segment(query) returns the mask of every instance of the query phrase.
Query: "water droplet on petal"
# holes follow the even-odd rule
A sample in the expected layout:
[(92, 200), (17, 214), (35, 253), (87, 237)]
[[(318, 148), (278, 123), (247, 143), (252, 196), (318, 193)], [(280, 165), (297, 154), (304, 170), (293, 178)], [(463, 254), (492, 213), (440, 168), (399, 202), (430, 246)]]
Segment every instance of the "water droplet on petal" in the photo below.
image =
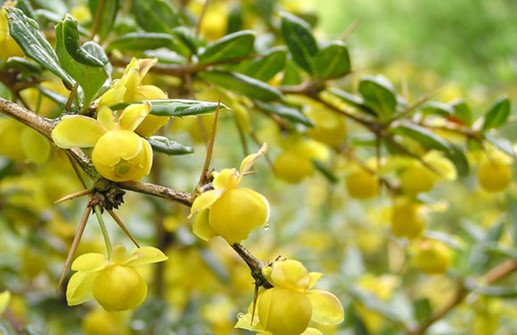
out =
[(270, 229), (270, 227), (269, 223), (268, 223), (264, 225), (263, 229), (266, 231)]
[(245, 314), (241, 312), (237, 314), (237, 317), (239, 320), (244, 318), (245, 316)]

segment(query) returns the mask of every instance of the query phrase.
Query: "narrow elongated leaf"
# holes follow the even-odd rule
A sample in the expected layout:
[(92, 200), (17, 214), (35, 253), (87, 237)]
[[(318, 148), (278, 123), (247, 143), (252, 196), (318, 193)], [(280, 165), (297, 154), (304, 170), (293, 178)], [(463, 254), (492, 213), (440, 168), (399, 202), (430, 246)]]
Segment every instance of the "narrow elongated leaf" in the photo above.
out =
[[(97, 58), (80, 45), (79, 36), (77, 29), (77, 21), (68, 15), (56, 26), (56, 51), (63, 68), (78, 82), (82, 89), (84, 94), (83, 106), (87, 107), (96, 96), (109, 76), (105, 65), (107, 62), (107, 58), (104, 54), (103, 61)], [(96, 54), (103, 54), (103, 49), (93, 42), (89, 42), (89, 49), (96, 49)]]
[[(102, 42), (109, 34), (111, 32), (115, 22), (120, 5), (118, 0), (89, 0), (88, 3), (91, 12), (92, 18), (98, 22), (97, 30), (96, 33)], [(101, 4), (102, 8), (99, 8), (99, 4)]]
[[(173, 116), (178, 117), (196, 115), (206, 114), (214, 112), (218, 107), (221, 109), (230, 109), (223, 104), (220, 104), (216, 102), (209, 102), (192, 100), (176, 99), (169, 99), (167, 100), (150, 100), (151, 106), (151, 114), (161, 116)], [(119, 110), (124, 108), (133, 103), (134, 102), (127, 102), (111, 106), (110, 107), (114, 110)]]
[(242, 65), (245, 67), (244, 73), (249, 76), (262, 81), (267, 81), (271, 79), (279, 72), (283, 70), (286, 64), (287, 52), (285, 48), (281, 47), (276, 47), (269, 50), (265, 53), (256, 59), (246, 62)]
[(62, 15), (66, 13), (68, 9), (68, 7), (63, 0), (55, 0), (51, 1), (45, 0), (32, 0), (32, 1), (36, 8), (42, 8), (55, 13), (59, 15)]
[(173, 50), (184, 56), (188, 56), (190, 54), (196, 54), (198, 49), (196, 38), (188, 28), (181, 26), (172, 29), (171, 34), (175, 38), (176, 44), (176, 48)]
[(164, 47), (173, 49), (174, 42), (173, 37), (169, 34), (164, 33), (142, 32), (134, 32), (119, 36), (111, 41), (107, 48), (109, 50), (113, 50), (115, 49), (123, 51), (150, 50)]
[(510, 219), (511, 225), (509, 226), (509, 230), (510, 236), (513, 242), (513, 245), (517, 245), (517, 198), (513, 195), (509, 192), (506, 198), (506, 202), (508, 207), (508, 214)]
[(454, 109), (451, 105), (439, 102), (433, 101), (429, 101), (422, 106), (422, 110), (425, 114), (432, 115), (438, 115), (446, 117), (450, 117), (450, 116), (454, 115)]
[(375, 116), (377, 116), (376, 112), (375, 112), (368, 106), (364, 104), (364, 100), (363, 99), (345, 91), (334, 88), (331, 88), (327, 91), (329, 92), (342, 100), (347, 104), (358, 109), (358, 110), (370, 115)]
[(146, 0), (144, 1), (133, 1), (133, 12), (137, 22), (145, 31), (152, 32), (156, 32), (169, 33), (174, 28), (182, 24), (178, 12), (168, 1), (162, 0)]
[(240, 31), (226, 36), (207, 47), (199, 57), (199, 63), (205, 64), (216, 63), (244, 57), (249, 55), (254, 52), (254, 47), (255, 35), (252, 31), (247, 30), (243, 31)]
[(215, 71), (213, 71), (200, 73), (199, 76), (208, 81), (221, 87), (247, 96), (253, 99), (265, 101), (278, 100), (282, 98), (282, 93), (277, 89), (263, 82), (247, 76), (233, 72)]
[(511, 111), (511, 107), (509, 99), (504, 96), (496, 100), (485, 114), (483, 123), (481, 128), (485, 131), (490, 129), (497, 128), (505, 124)]
[(168, 155), (181, 155), (193, 153), (193, 149), (189, 146), (185, 146), (166, 137), (162, 136), (152, 136), (146, 139), (155, 151), (167, 154)]
[(489, 133), (485, 133), (484, 136), (485, 139), (497, 148), (509, 156), (513, 158), (515, 157), (515, 153), (512, 141), (508, 139), (504, 138), (500, 138), (493, 135)]
[(38, 64), (33, 62), (26, 58), (18, 57), (9, 57), (5, 65), (5, 69), (15, 69), (27, 75), (38, 75), (42, 73), (42, 68)]
[(395, 113), (397, 104), (397, 98), (391, 83), (387, 79), (382, 76), (378, 76), (374, 77), (370, 76), (364, 76), (359, 83), (359, 91), (364, 99), (364, 104), (376, 113), (381, 120), (388, 120)]
[(11, 35), (20, 46), (26, 55), (34, 60), (42, 66), (50, 71), (63, 80), (66, 87), (70, 89), (74, 86), (74, 80), (61, 67), (56, 53), (48, 42), (40, 32), (37, 22), (25, 16), (21, 10), (11, 7), (6, 7), (7, 15)]
[(261, 108), (271, 113), (278, 115), (296, 123), (300, 123), (312, 127), (313, 125), (312, 121), (303, 114), (296, 108), (277, 103), (269, 103), (258, 101), (255, 103)]
[(313, 35), (310, 25), (301, 19), (291, 14), (283, 13), (281, 17), (281, 33), (286, 43), (293, 60), (297, 63), (298, 66), (310, 74), (314, 73), (314, 57), (318, 51), (318, 45)]
[(324, 48), (319, 50), (315, 56), (314, 62), (315, 68), (315, 75), (323, 79), (332, 79), (339, 78), (351, 72), (351, 64), (348, 50), (342, 42), (338, 41), (335, 41)]
[(445, 140), (431, 131), (423, 127), (413, 124), (408, 123), (404, 123), (399, 125), (392, 129), (393, 133), (412, 139), (420, 143), (426, 148), (431, 149), (435, 149), (443, 151), (447, 154), (450, 150), (450, 144)]
[(517, 289), (516, 287), (512, 285), (513, 286), (477, 286), (473, 288), (473, 291), (482, 295), (494, 297), (507, 298), (513, 298), (517, 297)]

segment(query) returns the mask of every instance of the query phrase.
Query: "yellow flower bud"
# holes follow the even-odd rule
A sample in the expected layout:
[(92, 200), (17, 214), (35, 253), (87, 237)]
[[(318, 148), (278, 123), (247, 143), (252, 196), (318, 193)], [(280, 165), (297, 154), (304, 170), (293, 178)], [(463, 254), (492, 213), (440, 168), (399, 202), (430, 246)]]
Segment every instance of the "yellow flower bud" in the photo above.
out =
[(512, 179), (512, 174), (511, 165), (504, 162), (500, 162), (496, 160), (491, 161), (487, 160), (480, 165), (477, 176), (480, 184), (483, 189), (489, 192), (498, 192), (502, 191), (511, 183)]
[(376, 175), (367, 171), (363, 169), (358, 168), (346, 177), (346, 186), (350, 197), (358, 199), (364, 199), (371, 198), (377, 195), (379, 191), (379, 181)]
[(426, 167), (420, 164), (415, 164), (405, 169), (401, 176), (401, 186), (404, 192), (409, 195), (415, 195), (423, 192), (427, 192), (433, 189), (437, 176), (434, 172), (430, 170)]
[(312, 305), (307, 295), (301, 292), (287, 289), (275, 287), (264, 291), (259, 295), (257, 303), (257, 311), (260, 322), (266, 330), (270, 332), (274, 335), (301, 335), (307, 328), (311, 319), (312, 313)]
[(312, 162), (308, 158), (291, 151), (284, 151), (276, 157), (273, 163), (273, 170), (276, 176), (281, 179), (289, 183), (295, 184), (299, 182), (308, 176), (312, 174), (313, 170), (313, 166)]
[(397, 201), (393, 207), (391, 226), (393, 234), (398, 237), (414, 238), (420, 235), (425, 228), (425, 223), (420, 216), (419, 211), (420, 206), (416, 203), (413, 202), (408, 199), (402, 199)]
[(451, 250), (448, 246), (441, 242), (436, 240), (424, 240), (418, 244), (416, 253), (412, 259), (412, 264), (421, 271), (427, 274), (442, 274), (448, 269), (451, 263)]
[(224, 238), (230, 243), (239, 242), (246, 239), (252, 230), (265, 224), (269, 216), (269, 205), (264, 196), (248, 188), (234, 188), (225, 192), (210, 208), (208, 220), (209, 224), (213, 231)]
[(147, 285), (143, 279), (136, 270), (131, 267), (116, 265), (103, 269), (96, 277), (93, 283), (92, 291), (95, 298), (103, 308), (109, 311), (120, 311), (137, 308), (143, 302), (147, 294)]
[(149, 173), (152, 165), (152, 150), (150, 144), (144, 139), (140, 137), (134, 132), (127, 130), (113, 130), (105, 133), (96, 143), (92, 154), (92, 160), (97, 171), (104, 177), (110, 180), (119, 181), (140, 180)]

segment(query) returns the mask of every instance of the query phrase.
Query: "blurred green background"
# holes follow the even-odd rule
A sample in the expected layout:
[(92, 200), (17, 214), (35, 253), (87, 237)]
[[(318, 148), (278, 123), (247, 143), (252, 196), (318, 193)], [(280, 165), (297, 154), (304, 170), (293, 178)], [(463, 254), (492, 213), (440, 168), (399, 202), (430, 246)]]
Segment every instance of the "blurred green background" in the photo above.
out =
[[(440, 79), (434, 80), (431, 85), (447, 85), (454, 83), (463, 88), (481, 88), (490, 94), (503, 90), (513, 97), (517, 97), (517, 23), (515, 19), (517, 12), (517, 0), (456, 0), (452, 1), (398, 0), (330, 0), (322, 1), (310, 0), (312, 8), (320, 13), (319, 25), (331, 39), (340, 36), (357, 19), (358, 25), (348, 41), (360, 56), (361, 64), (356, 65), (367, 67), (367, 71), (374, 69), (379, 71), (402, 66), (405, 70), (393, 71), (401, 73), (409, 68), (424, 69)], [(421, 76), (419, 80), (427, 80)]]

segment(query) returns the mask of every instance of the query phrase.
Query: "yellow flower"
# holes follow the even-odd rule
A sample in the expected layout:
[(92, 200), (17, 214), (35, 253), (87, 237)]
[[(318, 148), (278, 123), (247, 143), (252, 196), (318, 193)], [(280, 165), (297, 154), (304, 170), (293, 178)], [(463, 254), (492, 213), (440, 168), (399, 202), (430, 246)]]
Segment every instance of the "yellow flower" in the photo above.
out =
[[(20, 57), (24, 56), (24, 54), (20, 47), (14, 39), (10, 35), (8, 22), (6, 16), (6, 11), (4, 7), (2, 7), (0, 11), (0, 60), (6, 61), (10, 57), (18, 56)], [(13, 6), (15, 2), (5, 2), (4, 6)]]
[[(157, 59), (139, 59), (133, 58), (126, 68), (121, 78), (112, 82), (111, 88), (102, 95), (97, 106), (112, 106), (120, 103), (129, 102), (139, 102), (145, 100), (160, 100), (167, 99), (167, 94), (155, 85), (143, 85), (142, 80), (152, 66), (156, 65)], [(168, 121), (168, 117), (163, 117), (152, 115), (147, 115), (146, 117), (136, 129), (135, 132), (144, 137), (151, 136)]]
[(282, 260), (263, 268), (262, 273), (274, 287), (260, 292), (257, 300), (256, 315), (252, 316), (250, 312), (239, 317), (236, 327), (271, 335), (311, 335), (322, 334), (317, 329), (308, 327), (311, 321), (324, 325), (332, 325), (340, 323), (344, 320), (344, 310), (338, 298), (330, 292), (319, 290), (310, 290), (322, 275), (321, 273), (308, 272), (302, 263), (295, 260)]
[(142, 104), (134, 104), (127, 107), (121, 112), (117, 120), (109, 107), (103, 106), (98, 111), (97, 120), (85, 116), (77, 115), (64, 116), (52, 132), (52, 138), (56, 145), (62, 148), (85, 147), (94, 147), (92, 154), (92, 159), (95, 167), (100, 174), (107, 179), (118, 182), (141, 179), (149, 173), (152, 165), (152, 149), (149, 143), (143, 138), (137, 135), (134, 131), (149, 113), (151, 108), (150, 103), (146, 102)]
[(8, 305), (11, 298), (11, 294), (9, 291), (5, 291), (1, 293), (0, 294), (0, 317), (6, 309)]
[(216, 175), (213, 181), (213, 185), (214, 189), (203, 193), (195, 199), (192, 205), (190, 216), (197, 214), (196, 220), (193, 225), (193, 231), (199, 237), (205, 240), (219, 235), (226, 239), (229, 243), (236, 243), (246, 239), (252, 230), (265, 224), (269, 217), (269, 204), (266, 198), (262, 195), (248, 188), (237, 188), (246, 171), (248, 171), (257, 159), (265, 153), (266, 149), (265, 143), (258, 152), (247, 156), (242, 162), (239, 171), (235, 169), (224, 169)]
[(133, 267), (164, 261), (168, 258), (158, 249), (151, 247), (140, 247), (128, 256), (124, 246), (118, 246), (114, 249), (113, 256), (109, 260), (101, 253), (87, 253), (76, 258), (71, 267), (72, 270), (77, 271), (70, 279), (66, 294), (68, 305), (73, 306), (83, 303), (94, 298), (103, 308), (109, 311), (122, 311), (136, 308), (142, 303), (147, 294), (147, 285), (143, 279)]

